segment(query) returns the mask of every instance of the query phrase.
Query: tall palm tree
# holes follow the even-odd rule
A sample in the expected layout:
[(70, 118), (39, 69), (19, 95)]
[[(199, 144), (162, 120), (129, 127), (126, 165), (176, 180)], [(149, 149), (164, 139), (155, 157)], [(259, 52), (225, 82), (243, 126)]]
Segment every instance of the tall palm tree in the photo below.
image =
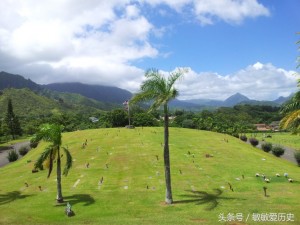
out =
[(172, 204), (173, 200), (172, 196), (171, 181), (170, 167), (169, 148), (169, 128), (168, 102), (173, 99), (177, 97), (179, 94), (178, 90), (174, 86), (175, 82), (182, 77), (187, 70), (185, 69), (180, 69), (175, 72), (171, 73), (167, 79), (155, 69), (149, 69), (145, 74), (146, 80), (142, 84), (140, 88), (140, 92), (135, 95), (130, 101), (131, 104), (143, 101), (151, 101), (152, 103), (150, 107), (149, 112), (153, 111), (163, 105), (164, 117), (164, 168), (165, 172), (166, 194), (166, 198), (165, 200), (167, 204)]
[[(35, 164), (35, 168), (43, 169), (43, 164), (46, 163), (49, 165), (49, 169), (47, 178), (49, 178), (51, 174), (53, 168), (53, 164), (56, 158), (57, 170), (57, 202), (62, 204), (63, 200), (61, 182), (61, 157), (60, 150), (62, 142), (62, 126), (55, 124), (43, 124), (40, 129), (34, 136), (31, 141), (32, 142), (37, 143), (42, 140), (50, 143), (50, 145), (46, 147), (44, 151), (40, 156)], [(62, 147), (65, 153), (66, 163), (64, 169), (63, 174), (67, 176), (69, 170), (72, 166), (72, 156), (67, 148)]]

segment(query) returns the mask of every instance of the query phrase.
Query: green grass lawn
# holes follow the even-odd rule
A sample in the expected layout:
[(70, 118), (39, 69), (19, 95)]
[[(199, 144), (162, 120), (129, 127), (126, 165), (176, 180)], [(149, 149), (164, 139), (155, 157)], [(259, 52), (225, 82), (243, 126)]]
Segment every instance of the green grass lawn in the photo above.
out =
[[(267, 224), (282, 224), (295, 225), (300, 223), (300, 168), (288, 162), (249, 145), (233, 137), (212, 132), (175, 128), (170, 128), (170, 150), (173, 194), (174, 204), (169, 206), (164, 204), (165, 189), (163, 165), (163, 149), (161, 145), (163, 141), (163, 128), (144, 128), (128, 129), (105, 129), (78, 131), (63, 134), (63, 146), (68, 146), (73, 156), (74, 164), (67, 177), (62, 177), (63, 193), (66, 201), (70, 202), (76, 215), (69, 218), (64, 214), (65, 205), (56, 205), (56, 185), (55, 172), (47, 179), (47, 170), (32, 174), (33, 163), (46, 145), (42, 143), (38, 148), (31, 151), (23, 158), (0, 169), (0, 224), (103, 224), (107, 225), (158, 224), (203, 224), (207, 225), (226, 224), (265, 224), (267, 222), (255, 222), (252, 216), (263, 216), (267, 213), (274, 215), (284, 215), (291, 214), (295, 217), (293, 222), (271, 222)], [(271, 183), (266, 183), (259, 177), (255, 177), (256, 173), (264, 174), (271, 179)], [(295, 183), (290, 183), (282, 176), (286, 171)], [(233, 221), (228, 221), (230, 214), (244, 216)], [(264, 196), (263, 186), (267, 187), (268, 198)], [(97, 184), (102, 176), (104, 180), (103, 185)], [(82, 144), (87, 140), (87, 147), (82, 150)], [(222, 214), (227, 222), (219, 221)], [(282, 177), (276, 177), (275, 173), (280, 173)], [(229, 182), (234, 191), (229, 190)], [(207, 159), (206, 154), (214, 156)], [(89, 168), (85, 167), (89, 162)], [(28, 159), (33, 162), (27, 163)], [(29, 184), (27, 188), (25, 182)]]
[[(248, 137), (254, 136), (255, 137), (260, 141), (264, 139), (267, 142), (274, 143), (272, 144), (277, 144), (295, 149), (295, 150), (300, 151), (300, 136), (298, 135), (294, 135), (288, 132), (277, 132), (275, 133), (267, 133), (265, 134), (263, 133), (247, 134)], [(264, 135), (268, 135), (268, 134), (272, 136), (273, 137), (269, 138), (264, 137)]]

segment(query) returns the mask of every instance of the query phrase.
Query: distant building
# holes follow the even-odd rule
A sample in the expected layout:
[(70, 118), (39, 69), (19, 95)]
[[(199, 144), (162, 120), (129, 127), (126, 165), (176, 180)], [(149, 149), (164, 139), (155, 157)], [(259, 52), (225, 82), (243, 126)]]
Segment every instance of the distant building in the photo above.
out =
[(89, 120), (93, 123), (95, 123), (99, 121), (99, 119), (95, 117), (89, 117)]
[(254, 124), (254, 126), (255, 126), (257, 131), (270, 131), (271, 130), (270, 126), (269, 126), (265, 124)]

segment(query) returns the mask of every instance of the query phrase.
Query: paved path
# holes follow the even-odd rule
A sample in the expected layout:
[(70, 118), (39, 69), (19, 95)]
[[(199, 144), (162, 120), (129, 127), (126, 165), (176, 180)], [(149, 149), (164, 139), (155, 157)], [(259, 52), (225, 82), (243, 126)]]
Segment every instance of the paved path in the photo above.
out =
[[(18, 152), (19, 149), (23, 146), (28, 146), (30, 142), (28, 141), (24, 141), (26, 142), (22, 142), (16, 143), (12, 145), (10, 145), (6, 148), (4, 148), (0, 149), (0, 167), (2, 167), (9, 163), (8, 159), (7, 158), (8, 152), (13, 149), (14, 149)], [(23, 156), (19, 155), (19, 159), (20, 158)]]
[[(283, 147), (285, 150), (284, 154), (279, 158), (283, 158), (297, 165), (297, 162), (294, 156), (295, 150), (291, 148), (287, 147), (284, 147), (283, 145)], [(260, 144), (256, 147), (261, 148), (261, 144)], [(269, 153), (272, 154), (271, 150)], [(249, 141), (248, 143), (250, 144)]]

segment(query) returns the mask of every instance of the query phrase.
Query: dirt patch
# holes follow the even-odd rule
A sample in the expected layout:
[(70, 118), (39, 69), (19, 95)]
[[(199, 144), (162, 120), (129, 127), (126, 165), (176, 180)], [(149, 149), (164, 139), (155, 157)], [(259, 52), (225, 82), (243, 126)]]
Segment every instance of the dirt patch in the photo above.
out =
[(190, 220), (197, 223), (202, 223), (206, 224), (207, 222), (207, 220), (199, 218), (195, 218)]

